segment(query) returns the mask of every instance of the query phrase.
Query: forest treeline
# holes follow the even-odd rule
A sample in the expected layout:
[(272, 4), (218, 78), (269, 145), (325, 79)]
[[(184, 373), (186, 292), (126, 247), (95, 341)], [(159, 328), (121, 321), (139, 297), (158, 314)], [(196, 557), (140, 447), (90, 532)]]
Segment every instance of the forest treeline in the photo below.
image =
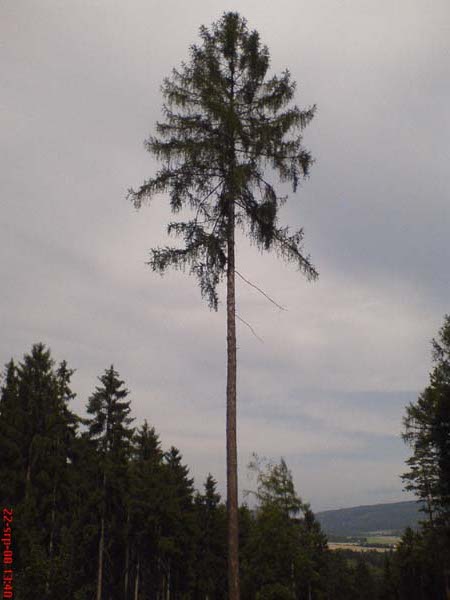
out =
[[(211, 474), (198, 491), (178, 448), (164, 450), (156, 430), (146, 422), (134, 428), (129, 391), (112, 365), (99, 376), (98, 385), (87, 400), (85, 418), (75, 414), (70, 406), (75, 396), (71, 386), (72, 369), (64, 361), (57, 365), (45, 345), (36, 343), (18, 364), (12, 360), (4, 368), (0, 399), (0, 495), (3, 507), (13, 509), (12, 535), (14, 599), (27, 600), (38, 598), (49, 600), (224, 600), (227, 596), (226, 510)], [(419, 405), (410, 405), (405, 422), (407, 439), (415, 451), (409, 466), (422, 477), (407, 479), (427, 501), (428, 518), (419, 531), (407, 530), (396, 552), (358, 554), (345, 551), (329, 551), (326, 538), (309, 506), (297, 495), (290, 472), (283, 459), (273, 464), (255, 459), (248, 467), (255, 473), (255, 490), (249, 505), (240, 505), (240, 561), (242, 596), (245, 600), (424, 600), (445, 598), (448, 557), (448, 497), (444, 484), (446, 463), (433, 437), (440, 439), (444, 448), (445, 432), (435, 430), (448, 406), (450, 383), (449, 345), (443, 350), (442, 338), (434, 347), (440, 371), (433, 374), (429, 390), (419, 400)], [(425, 419), (424, 397), (427, 396), (428, 434), (412, 411), (421, 409)], [(433, 462), (431, 482), (424, 474)], [(445, 334), (450, 342), (450, 323), (446, 321)]]

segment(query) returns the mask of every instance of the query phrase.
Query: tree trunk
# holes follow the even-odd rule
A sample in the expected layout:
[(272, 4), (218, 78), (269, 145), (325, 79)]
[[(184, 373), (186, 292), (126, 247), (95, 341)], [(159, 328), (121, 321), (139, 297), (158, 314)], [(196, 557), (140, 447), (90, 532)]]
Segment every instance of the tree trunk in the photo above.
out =
[(166, 600), (170, 600), (171, 588), (171, 575), (170, 560), (169, 563), (167, 577), (167, 585)]
[(27, 451), (28, 459), (26, 472), (25, 487), (25, 500), (28, 500), (30, 496), (31, 488), (31, 474), (32, 452), (32, 447), (34, 440), (34, 435), (33, 437), (28, 448), (28, 453)]
[(226, 433), (227, 461), (227, 501), (228, 523), (228, 592), (229, 600), (239, 600), (240, 593), (239, 588), (238, 525), (238, 496), (237, 463), (236, 416), (236, 378), (237, 372), (236, 349), (235, 295), (235, 205), (234, 200), (232, 196), (229, 200), (229, 214), (227, 238), (228, 251), (227, 270), (227, 400)]
[(51, 517), (50, 534), (48, 552), (49, 561), (50, 567), (50, 571), (46, 575), (46, 584), (45, 588), (47, 596), (49, 594), (51, 574), (53, 563), (53, 556), (54, 538), (56, 515), (56, 481), (54, 478), (54, 482), (52, 494), (52, 502)]
[(139, 587), (140, 567), (140, 562), (138, 559), (136, 570), (136, 574), (134, 590), (134, 600), (138, 600), (139, 592)]
[(128, 509), (127, 513), (126, 530), (126, 539), (125, 560), (125, 564), (124, 587), (124, 600), (127, 600), (128, 596), (129, 580), (130, 554), (130, 542), (129, 531), (130, 513)]
[(102, 590), (103, 568), (104, 541), (105, 520), (102, 514), (101, 521), (101, 528), (99, 544), (98, 555), (98, 562), (97, 583), (97, 587), (96, 600), (102, 600)]
[(104, 542), (105, 534), (105, 513), (104, 504), (105, 500), (106, 480), (106, 475), (104, 472), (103, 479), (103, 490), (101, 522), (100, 535), (98, 550), (98, 564), (97, 581), (97, 585), (96, 600), (102, 600), (102, 591), (103, 569)]
[(49, 559), (51, 563), (53, 558), (54, 536), (55, 531), (56, 511), (56, 482), (54, 482), (52, 494), (52, 499), (51, 520), (50, 533), (48, 553)]
[(433, 529), (434, 525), (434, 520), (433, 501), (433, 497), (431, 491), (431, 486), (429, 482), (428, 478), (426, 478), (425, 487), (426, 485), (426, 501), (427, 511), (429, 518), (430, 525)]

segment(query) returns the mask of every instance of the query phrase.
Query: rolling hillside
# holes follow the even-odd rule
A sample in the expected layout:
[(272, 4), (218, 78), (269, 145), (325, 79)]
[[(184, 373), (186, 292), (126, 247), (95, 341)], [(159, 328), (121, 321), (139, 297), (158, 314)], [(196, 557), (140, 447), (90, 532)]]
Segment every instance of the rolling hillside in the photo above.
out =
[(419, 511), (419, 504), (413, 501), (371, 505), (319, 512), (316, 516), (327, 534), (337, 536), (356, 536), (373, 532), (402, 532), (407, 526), (416, 527), (419, 520), (425, 520), (425, 515)]

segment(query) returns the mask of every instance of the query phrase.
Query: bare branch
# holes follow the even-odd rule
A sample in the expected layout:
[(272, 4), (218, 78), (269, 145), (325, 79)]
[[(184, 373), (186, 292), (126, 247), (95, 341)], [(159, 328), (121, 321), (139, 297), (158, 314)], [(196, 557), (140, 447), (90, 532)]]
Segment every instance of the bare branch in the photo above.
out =
[(244, 277), (241, 273), (236, 270), (235, 269), (235, 273), (245, 282), (249, 285), (254, 288), (259, 292), (268, 300), (278, 308), (283, 311), (287, 311), (287, 308), (279, 304), (272, 298), (260, 288)]
[(264, 340), (258, 336), (253, 328), (248, 322), (243, 319), (235, 312), (235, 317), (249, 328), (253, 335), (262, 343), (264, 343)]

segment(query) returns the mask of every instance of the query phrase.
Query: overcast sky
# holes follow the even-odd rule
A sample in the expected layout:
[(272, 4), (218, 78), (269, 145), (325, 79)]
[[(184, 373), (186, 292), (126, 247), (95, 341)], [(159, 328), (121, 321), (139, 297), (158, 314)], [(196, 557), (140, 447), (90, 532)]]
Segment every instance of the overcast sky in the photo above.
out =
[(238, 411), (241, 490), (251, 486), (245, 467), (252, 451), (275, 460), (283, 455), (294, 474), (297, 490), (314, 510), (407, 499), (400, 478), (408, 452), (400, 438), (404, 408), (426, 386), (430, 367), (430, 344), (449, 309), (450, 218), (449, 197), (450, 3), (446, 0), (284, 0), (273, 1), (157, 0), (3, 0), (0, 4), (0, 146), (1, 150), (0, 271), (1, 291), (0, 360), (19, 359), (38, 341), (48, 344), (56, 361), (65, 358), (76, 371), (74, 410), (82, 412), (99, 376), (112, 362), (129, 388), (136, 424), (146, 419), (159, 431), (164, 447), (179, 446), (199, 487), (210, 470), (224, 491), (225, 339), (225, 311), (211, 312), (201, 297), (195, 279), (176, 272), (161, 278), (144, 265), (150, 248), (166, 241), (167, 198), (162, 196), (137, 212), (126, 199), (126, 190), (154, 174), (156, 166), (142, 145), (161, 113), (160, 83), (188, 54), (189, 45), (198, 40), (198, 27), (218, 19), (224, 10), (239, 10), (270, 48), (272, 73), (289, 68), (298, 85), (296, 103), (302, 107), (317, 103), (317, 114), (303, 138), (316, 160), (310, 178), (290, 200), (281, 218), (287, 223), (305, 228), (305, 246), (321, 275), (317, 283), (308, 283), (295, 269), (257, 251), (240, 237), (237, 255), (238, 270), (289, 309), (282, 313), (242, 281), (237, 281), (238, 313), (253, 326), (262, 341), (238, 323)]

